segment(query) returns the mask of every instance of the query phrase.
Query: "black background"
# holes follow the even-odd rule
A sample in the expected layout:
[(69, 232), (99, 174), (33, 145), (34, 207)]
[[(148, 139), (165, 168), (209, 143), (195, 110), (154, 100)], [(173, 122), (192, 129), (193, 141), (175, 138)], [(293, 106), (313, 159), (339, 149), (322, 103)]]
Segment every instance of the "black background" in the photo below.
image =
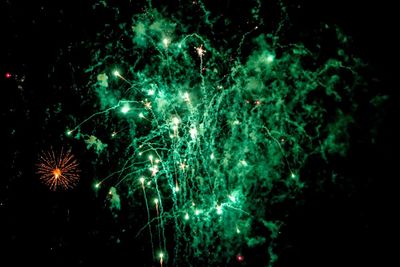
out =
[[(106, 202), (101, 198), (97, 198), (92, 189), (94, 167), (87, 161), (83, 163), (82, 181), (77, 189), (66, 193), (53, 193), (38, 182), (34, 167), (40, 149), (72, 140), (59, 140), (58, 136), (68, 128), (63, 117), (70, 113), (77, 114), (80, 103), (92, 100), (85, 96), (85, 90), (77, 87), (86, 79), (83, 69), (89, 64), (90, 55), (81, 42), (93, 40), (104, 24), (99, 14), (94, 14), (91, 1), (0, 1), (1, 48), (0, 53), (1, 127), (0, 218), (1, 266), (14, 266), (21, 263), (32, 265), (37, 263), (73, 266), (77, 265), (106, 264), (142, 266), (139, 262), (148, 262), (140, 244), (135, 243), (134, 234), (129, 232), (128, 219), (120, 218), (116, 220), (106, 207)], [(396, 187), (395, 182), (397, 178), (395, 153), (398, 142), (393, 129), (397, 122), (398, 107), (395, 94), (398, 87), (395, 80), (398, 68), (397, 13), (392, 0), (367, 3), (359, 1), (293, 1), (288, 6), (291, 23), (300, 29), (315, 28), (322, 23), (336, 24), (353, 39), (353, 51), (366, 61), (373, 74), (370, 80), (369, 94), (390, 95), (382, 109), (376, 114), (366, 107), (356, 114), (357, 126), (353, 127), (349, 155), (344, 159), (337, 159), (338, 172), (344, 174), (335, 184), (311, 184), (295, 207), (287, 207), (288, 221), (282, 230), (282, 246), (277, 248), (280, 255), (277, 266), (386, 266), (394, 254), (392, 247), (394, 223), (392, 217), (395, 212)], [(226, 1), (213, 1), (214, 9), (222, 9), (232, 16), (239, 16), (242, 1)], [(249, 266), (257, 266), (252, 258), (258, 255), (244, 255)], [(62, 106), (62, 112), (57, 113), (57, 102), (69, 102)], [(13, 75), (11, 79), (4, 77), (7, 72)], [(371, 138), (371, 129), (377, 134)], [(49, 114), (54, 116), (49, 123)]]

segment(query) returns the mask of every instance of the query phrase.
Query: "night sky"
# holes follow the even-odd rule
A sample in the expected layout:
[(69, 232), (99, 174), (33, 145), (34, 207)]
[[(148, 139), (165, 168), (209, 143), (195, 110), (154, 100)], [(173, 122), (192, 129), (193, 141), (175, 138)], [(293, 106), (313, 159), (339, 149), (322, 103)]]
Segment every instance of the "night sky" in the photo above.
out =
[[(87, 148), (85, 142), (64, 135), (67, 130), (101, 109), (89, 83), (92, 78), (85, 70), (93, 64), (92, 57), (95, 48), (107, 43), (109, 36), (99, 36), (107, 23), (112, 25), (113, 17), (105, 8), (93, 8), (99, 1), (43, 1), (0, 0), (1, 48), (0, 52), (1, 130), (0, 220), (1, 266), (16, 266), (20, 264), (52, 264), (56, 266), (91, 266), (96, 264), (118, 266), (160, 266), (159, 260), (151, 260), (148, 243), (135, 237), (138, 231), (145, 223), (137, 224), (137, 217), (144, 216), (138, 206), (123, 205), (117, 214), (110, 206), (108, 188), (94, 189), (94, 183), (121, 168), (110, 155), (110, 160), (98, 159), (96, 152)], [(318, 28), (326, 24), (337, 25), (351, 40), (350, 53), (361, 58), (365, 64), (360, 74), (365, 80), (364, 89), (353, 98), (360, 105), (352, 116), (355, 122), (349, 129), (349, 148), (344, 156), (336, 155), (330, 157), (329, 171), (321, 170), (319, 159), (312, 156), (301, 171), (308, 179), (302, 193), (297, 195), (295, 201), (275, 205), (272, 213), (285, 221), (275, 248), (278, 258), (274, 266), (386, 266), (393, 255), (391, 244), (394, 223), (391, 218), (395, 212), (397, 165), (395, 153), (398, 143), (394, 130), (397, 121), (398, 105), (394, 94), (398, 86), (396, 82), (398, 49), (395, 3), (386, 0), (373, 3), (353, 3), (341, 1), (282, 1), (289, 11), (286, 38), (296, 38), (307, 45)], [(81, 166), (80, 180), (77, 186), (69, 190), (52, 191), (40, 181), (36, 168), (41, 151), (69, 146)], [(233, 21), (231, 28), (223, 32), (219, 25), (213, 29), (221, 32), (221, 39), (247, 21), (244, 10), (249, 6), (242, 1), (217, 0), (204, 2), (211, 12), (222, 12)], [(237, 257), (215, 266), (266, 266), (262, 249), (245, 249), (241, 251), (244, 261)], [(120, 10), (121, 16), (127, 18), (143, 10), (146, 1), (104, 1)], [(177, 1), (153, 1), (153, 7), (173, 14), (174, 9), (190, 15), (191, 10)], [(276, 28), (279, 15), (267, 13), (269, 5), (262, 8), (266, 23), (261, 30)], [(202, 260), (196, 261), (196, 256), (191, 256), (191, 266), (208, 266)], [(336, 178), (330, 181), (318, 179), (328, 173)], [(329, 50), (331, 43), (321, 41), (320, 45)], [(173, 232), (167, 232), (167, 238), (173, 239)], [(101, 129), (97, 129), (97, 135), (102, 135)], [(164, 266), (174, 266), (171, 262)], [(245, 52), (252, 47), (245, 47)]]

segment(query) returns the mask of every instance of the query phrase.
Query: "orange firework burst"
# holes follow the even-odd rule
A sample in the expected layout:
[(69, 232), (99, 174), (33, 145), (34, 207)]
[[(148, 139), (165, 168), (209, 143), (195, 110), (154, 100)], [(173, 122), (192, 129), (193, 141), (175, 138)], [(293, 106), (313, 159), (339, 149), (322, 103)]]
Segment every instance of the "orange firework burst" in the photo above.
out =
[(39, 161), (37, 165), (37, 174), (41, 175), (40, 180), (45, 184), (52, 190), (54, 191), (60, 188), (64, 190), (75, 187), (79, 179), (79, 165), (77, 161), (71, 153), (71, 151), (64, 152), (63, 148), (58, 156), (56, 155), (52, 149), (46, 152), (42, 152), (39, 157)]

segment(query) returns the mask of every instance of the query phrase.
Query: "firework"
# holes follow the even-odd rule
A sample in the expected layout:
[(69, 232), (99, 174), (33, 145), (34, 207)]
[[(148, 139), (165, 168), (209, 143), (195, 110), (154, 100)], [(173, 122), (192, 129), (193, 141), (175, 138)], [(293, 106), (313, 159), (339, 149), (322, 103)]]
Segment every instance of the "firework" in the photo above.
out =
[(69, 189), (75, 187), (79, 179), (79, 164), (70, 151), (65, 152), (63, 148), (57, 156), (54, 151), (55, 150), (50, 149), (49, 151), (43, 152), (39, 156), (39, 161), (37, 165), (37, 172), (40, 176), (40, 180), (46, 185), (53, 191), (60, 189), (64, 190)]
[[(251, 260), (246, 251), (267, 251), (266, 262), (256, 264), (272, 266), (277, 258), (275, 247), (286, 217), (272, 213), (275, 207), (296, 198), (309, 180), (301, 172), (309, 173), (307, 161), (311, 154), (326, 160), (329, 154), (345, 154), (348, 140), (347, 128), (352, 122), (351, 116), (356, 107), (353, 103), (352, 96), (361, 79), (357, 76), (358, 60), (351, 56), (342, 56), (336, 53), (320, 58), (301, 43), (285, 44), (278, 43), (279, 38), (263, 33), (262, 22), (255, 18), (254, 25), (249, 25), (248, 30), (220, 39), (214, 37), (214, 29), (206, 30), (210, 23), (205, 20), (204, 32), (183, 24), (192, 22), (151, 9), (119, 24), (132, 26), (100, 35), (110, 36), (105, 44), (94, 48), (93, 65), (87, 69), (93, 77), (88, 85), (99, 99), (91, 115), (67, 129), (67, 135), (87, 143), (87, 148), (96, 151), (99, 165), (105, 162), (114, 168), (105, 177), (95, 181), (94, 187), (97, 191), (100, 184), (121, 195), (121, 201), (128, 201), (135, 213), (132, 217), (132, 230), (138, 230), (136, 237), (142, 238), (144, 246), (151, 248), (152, 262), (159, 262), (159, 266), (227, 266), (227, 262), (246, 262)], [(347, 43), (338, 30), (331, 33), (339, 51), (345, 51)], [(350, 105), (342, 112), (343, 100)], [(99, 129), (106, 134), (97, 136)], [(115, 213), (114, 205), (112, 201), (110, 207)], [(149, 235), (144, 235), (144, 229), (148, 229)], [(138, 201), (138, 196), (142, 196), (144, 201)]]

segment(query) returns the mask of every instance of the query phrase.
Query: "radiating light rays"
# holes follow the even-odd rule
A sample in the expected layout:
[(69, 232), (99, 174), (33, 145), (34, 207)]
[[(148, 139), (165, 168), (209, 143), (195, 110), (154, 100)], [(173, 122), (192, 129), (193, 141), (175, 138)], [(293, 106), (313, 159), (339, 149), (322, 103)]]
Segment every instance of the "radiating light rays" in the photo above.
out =
[(52, 149), (43, 152), (39, 155), (39, 159), (37, 165), (37, 172), (40, 176), (40, 180), (46, 185), (53, 191), (70, 189), (76, 186), (79, 180), (79, 175), (80, 171), (78, 162), (70, 151), (66, 151), (62, 148), (59, 154), (56, 154)]

